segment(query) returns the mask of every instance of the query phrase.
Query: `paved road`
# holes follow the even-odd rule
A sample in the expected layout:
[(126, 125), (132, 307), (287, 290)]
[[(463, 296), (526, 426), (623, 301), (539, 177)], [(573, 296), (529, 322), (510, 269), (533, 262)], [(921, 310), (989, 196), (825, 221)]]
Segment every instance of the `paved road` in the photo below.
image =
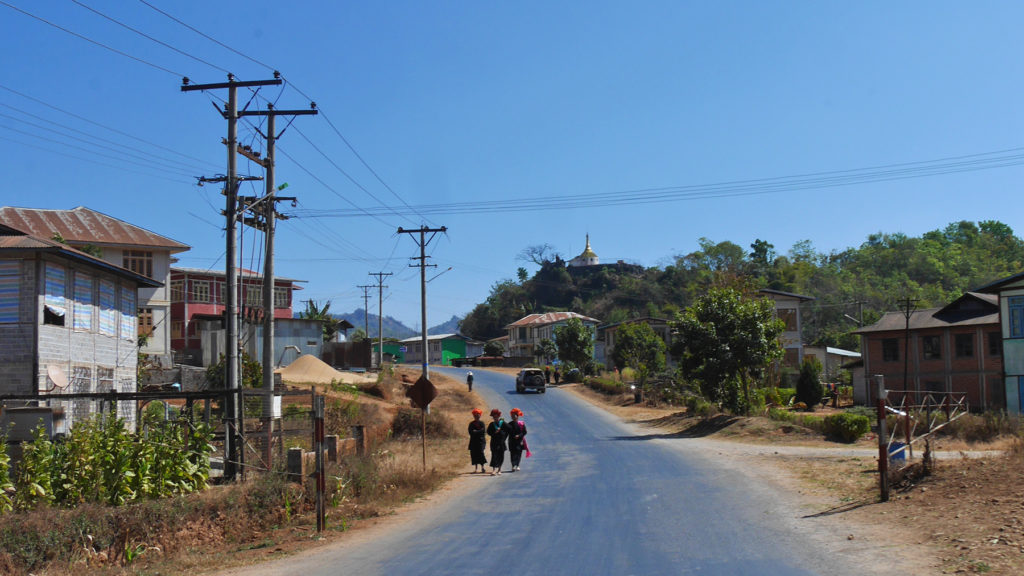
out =
[[(522, 471), (495, 476), (467, 475), (457, 481), (458, 495), (414, 513), (368, 541), (338, 545), (238, 573), (313, 576), (343, 574), (376, 575), (466, 574), (679, 575), (848, 575), (886, 572), (885, 567), (864, 564), (874, 552), (846, 544), (846, 533), (822, 533), (836, 530), (836, 522), (802, 518), (806, 511), (780, 506), (772, 491), (702, 452), (698, 443), (661, 439), (623, 424), (564, 390), (552, 388), (545, 394), (515, 395), (512, 376), (477, 370), (474, 387), (488, 401), (487, 409), (497, 407), (507, 414), (513, 405), (524, 410), (533, 457), (523, 460)], [(436, 369), (464, 380), (465, 369)], [(818, 541), (836, 543), (827, 551)]]

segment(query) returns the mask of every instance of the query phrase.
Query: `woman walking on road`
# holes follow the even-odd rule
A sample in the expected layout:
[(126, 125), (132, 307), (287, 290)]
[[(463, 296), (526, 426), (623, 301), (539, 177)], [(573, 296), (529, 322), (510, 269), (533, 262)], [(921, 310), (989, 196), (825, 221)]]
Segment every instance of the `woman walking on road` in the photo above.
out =
[(526, 443), (525, 436), (527, 432), (525, 424), (520, 418), (524, 413), (518, 408), (513, 408), (510, 412), (512, 419), (507, 425), (508, 431), (508, 446), (512, 471), (518, 471), (523, 451), (526, 449)]
[(469, 449), (474, 470), (473, 473), (484, 473), (487, 462), (484, 451), (486, 446), (486, 426), (481, 420), (482, 410), (475, 407), (472, 411), (473, 420), (469, 424), (468, 428), (469, 438)]
[(501, 417), (501, 411), (495, 408), (490, 413), (493, 421), (487, 427), (486, 432), (490, 439), (491, 456), (490, 465), (492, 469), (491, 475), (500, 475), (506, 449), (506, 441), (508, 434), (508, 427)]

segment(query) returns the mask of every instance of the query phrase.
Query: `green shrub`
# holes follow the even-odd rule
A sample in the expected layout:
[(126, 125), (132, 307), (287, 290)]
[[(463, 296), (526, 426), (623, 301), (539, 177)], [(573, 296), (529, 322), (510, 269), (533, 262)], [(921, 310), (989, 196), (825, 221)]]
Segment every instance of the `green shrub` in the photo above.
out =
[(822, 431), (827, 436), (845, 442), (850, 443), (854, 442), (870, 430), (870, 420), (866, 416), (848, 413), (837, 413), (825, 417), (823, 421)]
[(769, 408), (767, 415), (769, 419), (782, 422), (793, 423), (796, 421), (796, 414), (788, 410), (776, 408)]
[[(396, 414), (392, 423), (392, 433), (394, 437), (421, 437), (423, 428), (422, 410), (410, 408), (401, 408)], [(452, 437), (456, 436), (455, 428), (448, 418), (435, 412), (426, 415), (426, 427), (427, 435), (431, 437)]]
[(820, 402), (824, 394), (824, 390), (820, 381), (821, 365), (817, 358), (812, 356), (807, 356), (801, 364), (800, 373), (797, 383), (796, 396), (797, 401), (802, 402), (811, 410)]
[(630, 392), (629, 385), (610, 378), (590, 377), (584, 380), (584, 385), (600, 393), (608, 395), (616, 395)]
[(822, 417), (809, 414), (795, 414), (797, 424), (804, 427), (815, 431), (821, 433), (823, 428), (823, 421)]
[(783, 406), (789, 406), (796, 394), (796, 389), (794, 388), (779, 387), (775, 389), (777, 393), (778, 397), (778, 401), (776, 403)]

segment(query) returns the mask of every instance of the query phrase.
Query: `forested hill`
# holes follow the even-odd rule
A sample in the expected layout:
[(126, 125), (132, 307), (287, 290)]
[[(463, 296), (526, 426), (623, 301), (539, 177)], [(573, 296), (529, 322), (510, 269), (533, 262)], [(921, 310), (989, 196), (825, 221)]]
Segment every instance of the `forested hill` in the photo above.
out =
[(917, 299), (917, 309), (940, 306), (988, 282), (1024, 271), (1024, 243), (1008, 225), (995, 221), (969, 222), (964, 220), (913, 238), (899, 233), (872, 233), (859, 247), (828, 253), (817, 252), (810, 240), (800, 241), (782, 255), (767, 240), (757, 240), (746, 248), (728, 241), (715, 242), (701, 237), (698, 251), (673, 257), (673, 263), (664, 267), (608, 266), (569, 269), (560, 257), (545, 258), (531, 279), (520, 269), (519, 279), (496, 282), (485, 302), (477, 305), (461, 324), (462, 333), (481, 339), (504, 335), (503, 327), (529, 313), (569, 309), (608, 323), (644, 316), (671, 318), (714, 283), (738, 283), (753, 290), (767, 288), (811, 296), (817, 299), (804, 305), (804, 338), (807, 343), (857, 349), (858, 339), (848, 334), (862, 313), (865, 325), (873, 322), (884, 312), (901, 308), (898, 302), (906, 297)]

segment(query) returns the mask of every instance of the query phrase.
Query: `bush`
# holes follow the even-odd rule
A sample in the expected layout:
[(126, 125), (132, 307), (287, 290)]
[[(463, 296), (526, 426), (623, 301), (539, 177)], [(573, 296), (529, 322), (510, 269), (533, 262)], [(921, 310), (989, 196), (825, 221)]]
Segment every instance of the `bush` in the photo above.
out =
[[(410, 408), (402, 408), (397, 412), (392, 423), (392, 434), (396, 437), (420, 437), (422, 433), (422, 410)], [(456, 436), (455, 428), (447, 418), (437, 413), (426, 414), (426, 428), (428, 436), (449, 438)]]
[(608, 395), (616, 395), (628, 393), (629, 389), (628, 385), (613, 379), (594, 377), (584, 379), (584, 385), (600, 393)]
[(778, 401), (776, 403), (782, 406), (788, 406), (794, 398), (796, 394), (796, 388), (791, 388), (780, 387), (775, 389), (778, 397)]
[(797, 382), (796, 395), (797, 401), (802, 402), (811, 410), (820, 402), (824, 394), (823, 386), (820, 381), (821, 365), (817, 358), (812, 356), (806, 357), (801, 365), (799, 378)]
[(862, 415), (847, 413), (837, 413), (825, 417), (823, 421), (823, 431), (826, 436), (845, 442), (850, 443), (854, 442), (870, 430), (870, 421), (868, 417)]
[(769, 408), (767, 415), (769, 419), (782, 422), (793, 423), (796, 421), (796, 414), (788, 410), (776, 408)]

